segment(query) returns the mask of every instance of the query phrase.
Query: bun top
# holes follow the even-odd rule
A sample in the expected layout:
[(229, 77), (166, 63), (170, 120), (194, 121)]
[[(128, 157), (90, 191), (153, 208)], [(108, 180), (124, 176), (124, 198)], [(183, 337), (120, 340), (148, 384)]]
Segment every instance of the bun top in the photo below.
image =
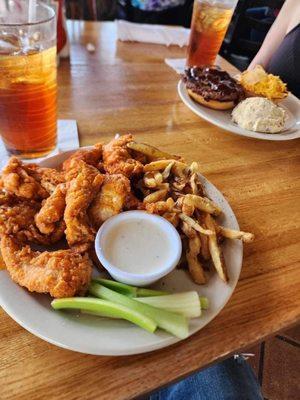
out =
[(204, 66), (200, 67), (190, 67), (186, 69), (183, 75), (183, 80), (186, 84), (187, 88), (200, 95), (207, 101), (212, 100), (221, 101), (233, 101), (236, 103), (245, 98), (245, 94), (241, 85), (225, 71), (213, 66)]

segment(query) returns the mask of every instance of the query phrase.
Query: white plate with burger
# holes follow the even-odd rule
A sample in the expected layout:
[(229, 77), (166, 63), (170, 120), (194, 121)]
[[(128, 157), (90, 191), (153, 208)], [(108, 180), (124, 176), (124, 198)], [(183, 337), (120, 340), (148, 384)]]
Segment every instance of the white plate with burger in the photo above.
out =
[[(280, 101), (280, 105), (276, 104), (278, 100), (272, 101), (265, 97), (260, 93), (256, 94), (251, 93), (251, 97), (245, 98), (250, 93), (226, 72), (216, 68), (200, 67), (198, 68), (194, 67), (186, 70), (183, 79), (178, 82), (178, 92), (181, 99), (194, 113), (209, 122), (223, 129), (238, 135), (265, 140), (280, 141), (296, 139), (300, 137), (300, 100), (290, 93), (284, 92)], [(261, 82), (263, 82), (264, 90), (269, 85), (264, 81), (274, 81), (280, 85), (281, 81), (278, 83), (279, 78), (273, 76), (258, 68), (255, 72), (255, 80), (258, 71), (260, 82), (254, 86), (256, 90), (261, 87)], [(251, 85), (253, 81), (253, 74), (251, 71)], [(284, 84), (282, 84), (283, 90), (287, 91)]]

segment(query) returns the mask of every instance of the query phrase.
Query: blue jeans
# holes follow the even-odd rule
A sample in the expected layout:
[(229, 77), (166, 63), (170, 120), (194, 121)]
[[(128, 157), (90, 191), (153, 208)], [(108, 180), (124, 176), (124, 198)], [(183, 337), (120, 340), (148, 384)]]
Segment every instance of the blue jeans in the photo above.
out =
[(245, 360), (241, 355), (237, 359), (231, 358), (210, 367), (186, 378), (178, 383), (163, 389), (151, 395), (149, 400), (263, 400), (259, 384), (250, 365)]

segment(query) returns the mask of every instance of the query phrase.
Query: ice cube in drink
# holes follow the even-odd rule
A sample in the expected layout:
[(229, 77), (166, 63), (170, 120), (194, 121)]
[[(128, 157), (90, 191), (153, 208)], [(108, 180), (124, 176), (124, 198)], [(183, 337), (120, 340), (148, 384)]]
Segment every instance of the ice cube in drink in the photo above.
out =
[(26, 50), (26, 54), (24, 54), (24, 46), (22, 52), (6, 55), (0, 52), (0, 133), (9, 153), (17, 155), (21, 155), (25, 158), (32, 158), (39, 157), (48, 153), (55, 148), (56, 142), (56, 127), (57, 123), (56, 108), (56, 94), (57, 90), (56, 79), (56, 46), (38, 52), (34, 48)]
[(0, 134), (9, 153), (18, 155), (24, 158), (35, 158), (45, 155), (55, 148), (56, 142), (56, 93), (57, 89), (56, 78), (56, 19), (54, 10), (46, 5), (43, 0), (35, 0), (31, 2), (21, 2), (17, 0), (10, 0), (8, 5), (0, 12)]
[(195, 0), (194, 5), (189, 44), (188, 48), (187, 65), (190, 66), (213, 65), (217, 55), (221, 46), (233, 13), (233, 8), (226, 8), (226, 5), (209, 1)]

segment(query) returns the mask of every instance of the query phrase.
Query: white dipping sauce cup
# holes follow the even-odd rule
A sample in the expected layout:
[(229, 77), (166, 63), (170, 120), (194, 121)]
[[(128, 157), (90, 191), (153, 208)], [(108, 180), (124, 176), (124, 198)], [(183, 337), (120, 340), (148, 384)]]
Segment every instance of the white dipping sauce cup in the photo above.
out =
[[(182, 244), (181, 239), (175, 227), (168, 221), (162, 217), (144, 212), (145, 211), (127, 211), (112, 217), (103, 223), (96, 236), (95, 243), (95, 250), (98, 258), (103, 266), (115, 280), (128, 284), (138, 286), (145, 286), (155, 282), (173, 270), (177, 265), (180, 259), (182, 251)], [(118, 265), (113, 265), (105, 255), (105, 250), (108, 243), (106, 239), (110, 230), (115, 228), (120, 223), (124, 224), (127, 221), (134, 221), (132, 220), (143, 221), (146, 228), (147, 222), (154, 223), (159, 227), (162, 233), (170, 243), (171, 249), (169, 257), (162, 262), (161, 266), (154, 271), (139, 273), (128, 272), (123, 269), (118, 268)]]

